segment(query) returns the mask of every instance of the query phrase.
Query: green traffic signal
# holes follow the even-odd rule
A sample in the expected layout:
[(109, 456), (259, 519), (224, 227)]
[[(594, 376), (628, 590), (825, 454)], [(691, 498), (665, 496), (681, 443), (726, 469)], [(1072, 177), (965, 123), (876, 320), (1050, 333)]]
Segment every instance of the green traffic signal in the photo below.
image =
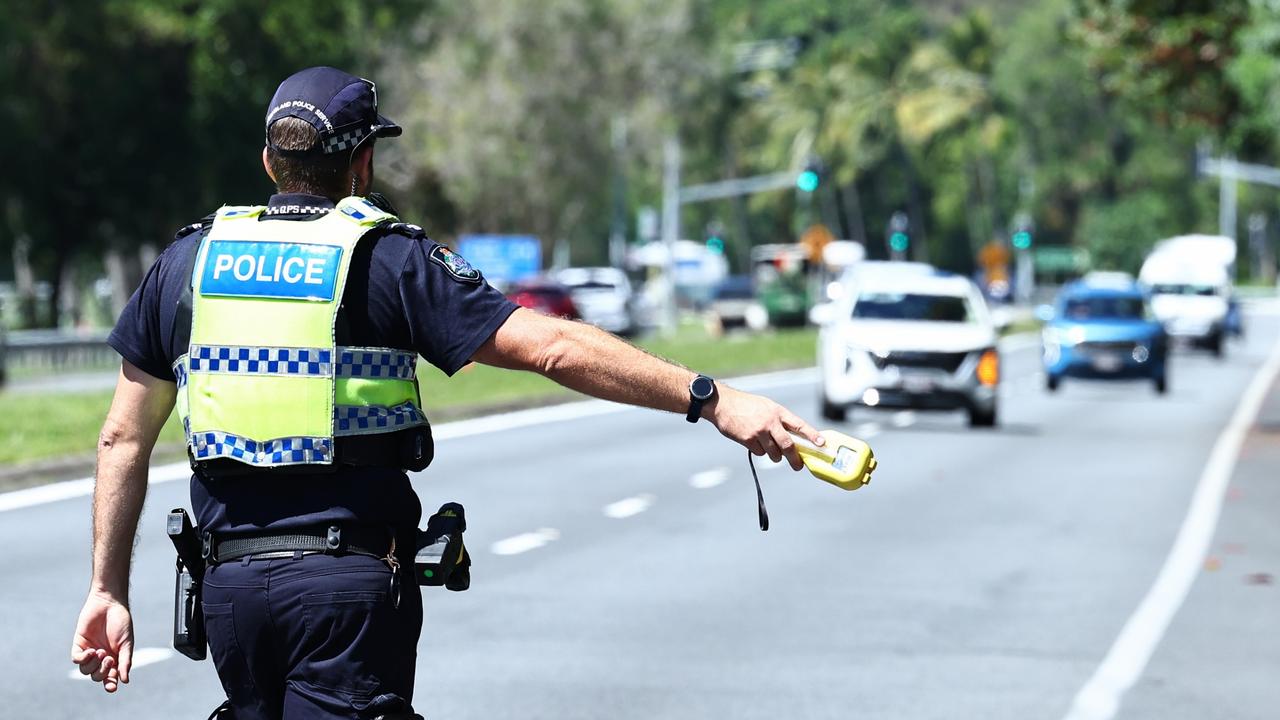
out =
[(1017, 232), (1012, 235), (1011, 242), (1014, 248), (1019, 249), (1029, 249), (1032, 243), (1032, 234), (1026, 230)]
[(797, 176), (796, 183), (797, 188), (802, 191), (807, 193), (815, 191), (818, 187), (820, 183), (820, 178), (818, 173), (814, 170), (810, 169), (806, 169)]
[(907, 250), (909, 246), (909, 238), (907, 234), (902, 232), (895, 232), (891, 234), (889, 242), (891, 250), (899, 252), (903, 252)]
[(717, 236), (712, 236), (706, 239), (706, 247), (712, 252), (718, 254), (723, 254), (725, 245), (723, 239)]

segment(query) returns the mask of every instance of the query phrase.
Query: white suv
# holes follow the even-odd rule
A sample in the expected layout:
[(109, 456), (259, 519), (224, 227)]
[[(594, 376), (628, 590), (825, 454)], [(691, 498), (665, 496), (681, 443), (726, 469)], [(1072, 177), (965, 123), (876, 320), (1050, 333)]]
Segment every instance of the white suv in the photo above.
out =
[(817, 347), (822, 377), (821, 400), (823, 417), (843, 422), (851, 406), (949, 410), (966, 409), (971, 426), (993, 426), (997, 418), (997, 393), (1000, 372), (996, 328), (979, 289), (968, 279), (917, 263), (862, 262), (845, 273), (835, 293), (841, 297), (814, 310), (813, 317), (821, 326)]

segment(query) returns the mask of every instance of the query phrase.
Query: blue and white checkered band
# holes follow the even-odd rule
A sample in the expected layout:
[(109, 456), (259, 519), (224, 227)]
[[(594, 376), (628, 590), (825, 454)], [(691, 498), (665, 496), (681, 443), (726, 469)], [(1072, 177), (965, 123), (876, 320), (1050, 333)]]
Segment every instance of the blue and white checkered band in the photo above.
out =
[(218, 458), (228, 458), (259, 467), (304, 464), (318, 464), (331, 462), (333, 453), (332, 440), (321, 437), (296, 437), (275, 439), (261, 442), (219, 431), (197, 432), (190, 442), (193, 457), (197, 460), (208, 460)]
[(338, 347), (337, 377), (379, 378), (413, 380), (415, 376), (416, 360), (416, 353), (380, 348), (348, 348)]
[(332, 374), (338, 377), (413, 380), (416, 374), (416, 353), (382, 348), (337, 348), (337, 364), (332, 363), (333, 351), (323, 348), (291, 348), (224, 346), (194, 346), (190, 355), (181, 356), (173, 367), (178, 388), (186, 384), (188, 372), (259, 374), (275, 374), (328, 377)]
[(306, 376), (329, 377), (333, 372), (333, 351), (326, 348), (294, 348), (196, 345), (191, 348), (189, 360), (189, 372), (302, 375)]
[(322, 142), (322, 152), (325, 154), (331, 154), (353, 148), (370, 132), (370, 128), (364, 127), (358, 127), (353, 129), (333, 136), (326, 139)]
[(392, 407), (378, 406), (334, 406), (335, 424), (335, 435), (344, 436), (377, 433), (406, 428), (423, 424), (427, 421), (421, 411), (410, 402)]
[(185, 386), (187, 382), (188, 368), (187, 369), (188, 356), (184, 354), (177, 359), (172, 366), (175, 377), (176, 387), (180, 389)]

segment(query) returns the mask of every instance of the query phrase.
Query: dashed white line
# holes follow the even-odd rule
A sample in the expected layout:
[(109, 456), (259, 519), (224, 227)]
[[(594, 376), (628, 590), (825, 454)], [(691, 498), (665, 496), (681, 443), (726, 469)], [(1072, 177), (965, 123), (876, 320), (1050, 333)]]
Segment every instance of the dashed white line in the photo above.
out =
[(905, 427), (913, 424), (916, 420), (916, 413), (911, 410), (902, 410), (894, 413), (891, 419), (891, 424), (895, 427)]
[(1268, 390), (1280, 371), (1280, 344), (1277, 344), (1247, 387), (1227, 425), (1215, 442), (1198, 482), (1188, 510), (1168, 556), (1154, 583), (1128, 621), (1094, 674), (1078, 692), (1065, 720), (1109, 720), (1117, 714), (1123, 696), (1139, 679), (1173, 618), (1182, 605), (1202, 567), (1218, 522), (1225, 492), (1248, 432), (1257, 417)]
[(620, 500), (605, 506), (603, 510), (605, 516), (614, 519), (621, 519), (633, 516), (645, 511), (653, 504), (655, 497), (649, 494), (642, 494)]
[(717, 468), (700, 472), (693, 475), (689, 478), (689, 484), (696, 489), (708, 489), (722, 484), (730, 476), (730, 470), (726, 467), (719, 467)]
[(880, 424), (875, 422), (866, 422), (858, 425), (853, 428), (852, 435), (857, 438), (866, 440), (880, 433), (881, 428)]
[[(143, 647), (135, 650), (132, 657), (131, 666), (131, 672), (141, 667), (167, 660), (175, 656), (175, 651), (165, 647)], [(91, 678), (81, 673), (79, 669), (75, 668), (68, 673), (69, 680), (86, 680)]]
[(492, 553), (505, 556), (518, 554), (542, 547), (560, 537), (559, 531), (551, 528), (542, 528), (535, 531), (514, 536), (493, 543), (490, 548)]

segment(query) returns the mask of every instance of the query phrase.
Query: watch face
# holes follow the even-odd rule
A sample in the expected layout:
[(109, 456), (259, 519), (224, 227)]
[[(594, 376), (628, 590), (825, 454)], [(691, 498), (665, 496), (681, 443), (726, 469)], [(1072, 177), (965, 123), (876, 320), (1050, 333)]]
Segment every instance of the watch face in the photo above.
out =
[(705, 400), (710, 398), (714, 390), (714, 384), (712, 379), (705, 376), (697, 376), (691, 383), (690, 390), (693, 397), (700, 400)]

